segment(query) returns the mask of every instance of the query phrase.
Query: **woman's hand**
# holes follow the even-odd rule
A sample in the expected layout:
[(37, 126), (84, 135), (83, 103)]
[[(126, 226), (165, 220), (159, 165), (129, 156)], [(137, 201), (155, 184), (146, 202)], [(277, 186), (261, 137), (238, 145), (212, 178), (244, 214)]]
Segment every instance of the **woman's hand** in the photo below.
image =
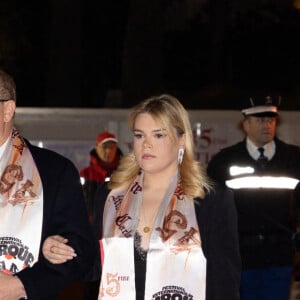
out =
[(43, 254), (45, 258), (49, 261), (54, 264), (60, 264), (72, 259), (77, 256), (73, 248), (67, 245), (68, 240), (63, 237), (58, 235), (53, 235), (55, 236), (49, 236), (44, 242), (42, 249)]

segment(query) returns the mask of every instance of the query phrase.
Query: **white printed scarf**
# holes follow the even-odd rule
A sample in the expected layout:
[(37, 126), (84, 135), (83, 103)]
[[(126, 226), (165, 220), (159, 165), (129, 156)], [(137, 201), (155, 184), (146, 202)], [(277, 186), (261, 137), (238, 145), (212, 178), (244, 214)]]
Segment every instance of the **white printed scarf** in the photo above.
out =
[[(168, 299), (191, 300), (204, 300), (206, 285), (206, 260), (203, 254), (199, 230), (196, 217), (193, 199), (183, 194), (177, 172), (176, 173), (159, 209), (156, 217), (153, 231), (151, 235), (147, 259), (145, 293), (144, 300), (159, 300)], [(134, 234), (136, 230), (142, 201), (143, 187), (143, 173), (141, 173), (127, 190), (112, 190), (108, 195), (104, 211), (102, 240), (100, 244), (102, 255), (102, 275), (98, 300), (112, 299), (117, 300), (136, 300), (135, 285), (134, 254)]]
[(43, 213), (43, 191), (40, 177), (34, 161), (31, 154), (24, 141), (16, 129), (13, 129), (11, 137), (5, 147), (0, 163), (0, 271), (10, 274), (14, 274), (28, 267), (31, 267), (38, 259), (40, 245)]

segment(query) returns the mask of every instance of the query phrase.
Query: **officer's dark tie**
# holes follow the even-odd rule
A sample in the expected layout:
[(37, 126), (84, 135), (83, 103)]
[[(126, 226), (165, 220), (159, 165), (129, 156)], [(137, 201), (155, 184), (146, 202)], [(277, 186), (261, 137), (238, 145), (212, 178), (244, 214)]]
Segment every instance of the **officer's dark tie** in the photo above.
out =
[(258, 150), (260, 152), (260, 156), (258, 158), (258, 160), (257, 160), (260, 165), (265, 166), (265, 165), (268, 161), (268, 159), (264, 154), (264, 149), (263, 147), (259, 147)]

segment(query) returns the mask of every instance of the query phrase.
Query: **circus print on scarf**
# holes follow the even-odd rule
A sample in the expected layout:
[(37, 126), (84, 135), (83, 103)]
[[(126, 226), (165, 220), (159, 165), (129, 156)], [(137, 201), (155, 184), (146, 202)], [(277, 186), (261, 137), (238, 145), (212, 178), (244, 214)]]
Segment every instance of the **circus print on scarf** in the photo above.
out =
[[(196, 287), (188, 279), (187, 273), (192, 274), (198, 282), (205, 282), (206, 272), (206, 260), (202, 252), (200, 234), (196, 219), (193, 201), (183, 194), (177, 172), (176, 172), (155, 218), (154, 225), (155, 230), (152, 230), (147, 258), (147, 265), (145, 295), (157, 295), (170, 290), (168, 286), (177, 287), (177, 293), (181, 292), (183, 299), (195, 299), (200, 300), (205, 299), (205, 284)], [(103, 228), (103, 237), (101, 241), (101, 249), (104, 259), (102, 277), (99, 292), (99, 299), (135, 299), (134, 276), (133, 237), (137, 227), (139, 213), (142, 204), (143, 176), (142, 171), (127, 190), (114, 190), (109, 194), (104, 211), (106, 221)], [(168, 265), (168, 268), (162, 268), (159, 275), (162, 280), (156, 281), (158, 265)], [(107, 285), (108, 277), (113, 285)], [(118, 274), (112, 279), (112, 274)], [(160, 299), (159, 296), (150, 299)], [(119, 280), (119, 278), (126, 278), (126, 280)], [(116, 211), (116, 203), (118, 208)]]
[(0, 218), (1, 222), (0, 233), (0, 271), (10, 274), (15, 274), (27, 267), (31, 267), (38, 259), (42, 226), (43, 210), (43, 191), (40, 177), (34, 161), (23, 139), (15, 128), (1, 158), (0, 169)]

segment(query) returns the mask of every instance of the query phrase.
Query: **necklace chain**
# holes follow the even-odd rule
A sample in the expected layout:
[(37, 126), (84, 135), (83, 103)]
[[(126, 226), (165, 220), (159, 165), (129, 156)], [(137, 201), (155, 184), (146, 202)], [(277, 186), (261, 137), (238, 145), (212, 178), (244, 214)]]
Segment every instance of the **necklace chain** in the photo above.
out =
[[(144, 221), (144, 222), (149, 224), (146, 218), (145, 211), (144, 212), (143, 201), (141, 207), (141, 208)], [(151, 231), (151, 227), (147, 225), (146, 224), (143, 228), (143, 232), (145, 233), (149, 233)], [(151, 218), (150, 224), (151, 223), (152, 225), (156, 214), (154, 213), (152, 217)]]

